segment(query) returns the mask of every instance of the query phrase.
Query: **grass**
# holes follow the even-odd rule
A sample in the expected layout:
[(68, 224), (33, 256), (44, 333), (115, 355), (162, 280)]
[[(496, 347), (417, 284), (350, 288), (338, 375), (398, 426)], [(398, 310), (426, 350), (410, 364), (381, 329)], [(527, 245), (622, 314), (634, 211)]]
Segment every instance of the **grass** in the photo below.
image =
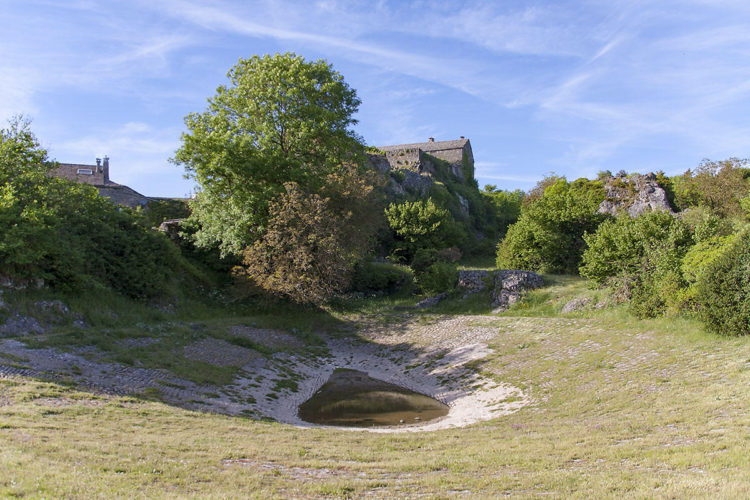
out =
[[(525, 389), (534, 402), (516, 413), (465, 428), (424, 433), (375, 434), (325, 429), (301, 429), (275, 423), (184, 410), (153, 400), (96, 395), (62, 385), (21, 378), (0, 380), (0, 497), (257, 497), (414, 497), (441, 498), (462, 495), (486, 499), (500, 496), (572, 498), (745, 498), (750, 496), (750, 398), (750, 339), (710, 336), (692, 319), (633, 320), (622, 306), (561, 316), (558, 311), (569, 298), (596, 293), (578, 279), (564, 277), (549, 279), (550, 287), (533, 293), (524, 304), (498, 316), (487, 316), (470, 320), (498, 330), (490, 345), (496, 352), (475, 365), (482, 373)], [(304, 319), (300, 323), (338, 325), (347, 313), (335, 313), (333, 318)], [(426, 322), (435, 316), (420, 312)]]

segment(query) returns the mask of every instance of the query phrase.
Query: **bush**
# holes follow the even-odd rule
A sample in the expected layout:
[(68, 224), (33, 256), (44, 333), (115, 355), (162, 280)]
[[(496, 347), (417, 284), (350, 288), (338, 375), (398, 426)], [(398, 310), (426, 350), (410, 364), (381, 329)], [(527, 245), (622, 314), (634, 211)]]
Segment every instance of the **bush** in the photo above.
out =
[(485, 190), (483, 193), (491, 208), (489, 212), (492, 216), (496, 234), (500, 237), (504, 237), (507, 232), (509, 226), (517, 222), (521, 212), (521, 208), (524, 198), (524, 193), (520, 190), (511, 191), (497, 190), (492, 186), (485, 186)]
[(745, 335), (750, 334), (750, 231), (746, 230), (738, 236), (729, 248), (711, 262), (698, 279), (696, 299), (700, 308), (700, 317), (707, 327), (714, 332), (726, 335)]
[(16, 120), (10, 128), (0, 131), (0, 273), (22, 280), (43, 279), (53, 288), (73, 291), (104, 286), (136, 299), (157, 295), (165, 289), (167, 278), (173, 271), (179, 255), (165, 237), (144, 227), (142, 219), (130, 210), (119, 207), (100, 197), (95, 188), (47, 175), (55, 165), (47, 161), (46, 152), (42, 149), (26, 123)]
[(633, 278), (641, 272), (647, 252), (650, 246), (667, 238), (671, 228), (678, 220), (666, 211), (646, 212), (635, 219), (626, 214), (621, 214), (617, 219), (604, 221), (594, 233), (587, 233), (583, 238), (587, 247), (582, 256), (582, 264), (579, 270), (581, 275), (593, 281), (598, 285), (603, 285), (612, 277)]
[(739, 216), (745, 215), (740, 201), (748, 195), (750, 171), (747, 167), (748, 161), (742, 159), (730, 158), (719, 162), (704, 160), (694, 171), (688, 170), (684, 175), (671, 178), (674, 191), (674, 202), (681, 211), (691, 207), (704, 206), (714, 210), (720, 217)]
[(646, 212), (633, 219), (624, 213), (616, 219), (603, 222), (595, 233), (584, 236), (587, 246), (583, 255), (580, 273), (599, 285), (609, 284), (617, 289), (619, 295), (631, 299), (631, 311), (640, 317), (653, 317), (669, 309), (680, 307), (681, 293), (685, 285), (682, 275), (682, 258), (692, 242), (689, 229), (681, 220), (666, 212)]
[(457, 238), (458, 233), (453, 218), (448, 210), (438, 207), (430, 197), (428, 199), (389, 205), (386, 211), (387, 220), (394, 234), (395, 244), (394, 255), (399, 258), (403, 258), (406, 262), (411, 262), (417, 251), (421, 249), (433, 249), (438, 250), (452, 246)]
[(604, 198), (604, 189), (600, 182), (581, 179), (569, 184), (564, 178), (558, 178), (553, 183), (548, 185), (541, 196), (535, 199), (526, 197), (524, 203), (530, 200), (523, 208), (518, 222), (512, 225), (497, 250), (497, 264), (499, 268), (528, 270), (549, 273), (568, 273), (573, 274), (577, 272), (584, 247), (583, 235), (587, 232), (593, 232), (605, 217), (597, 212), (599, 205)]
[(369, 293), (374, 292), (394, 293), (407, 287), (413, 282), (413, 274), (407, 267), (386, 263), (366, 261), (357, 263), (354, 270), (351, 287), (352, 291)]
[(458, 278), (458, 274), (457, 265), (442, 261), (438, 261), (428, 266), (424, 271), (416, 274), (417, 283), (423, 293), (431, 295), (453, 290), (457, 284)]

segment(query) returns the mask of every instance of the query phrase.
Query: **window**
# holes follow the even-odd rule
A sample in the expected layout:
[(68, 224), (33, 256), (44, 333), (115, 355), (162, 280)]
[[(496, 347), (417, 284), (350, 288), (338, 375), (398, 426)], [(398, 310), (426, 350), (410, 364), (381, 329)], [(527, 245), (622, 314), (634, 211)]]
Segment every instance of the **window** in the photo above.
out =
[(77, 174), (89, 175), (93, 175), (93, 170), (91, 169), (84, 169), (81, 168), (77, 169)]

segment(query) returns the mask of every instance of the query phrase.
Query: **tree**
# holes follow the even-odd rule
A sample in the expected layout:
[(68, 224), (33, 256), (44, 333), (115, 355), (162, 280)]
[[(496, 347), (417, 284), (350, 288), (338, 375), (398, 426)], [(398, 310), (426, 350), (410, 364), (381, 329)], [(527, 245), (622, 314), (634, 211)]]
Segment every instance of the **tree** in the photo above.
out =
[(748, 160), (735, 158), (719, 161), (704, 160), (694, 171), (689, 170), (682, 176), (672, 178), (675, 194), (675, 203), (682, 209), (701, 206), (709, 208), (721, 217), (744, 216), (741, 200), (748, 195), (750, 187), (750, 169), (747, 168)]
[(360, 103), (355, 91), (345, 83), (342, 76), (323, 60), (309, 62), (294, 54), (286, 53), (240, 60), (228, 73), (230, 84), (218, 87), (205, 112), (189, 114), (185, 120), (189, 132), (182, 134), (182, 145), (175, 154), (174, 162), (185, 166), (188, 175), (197, 181), (201, 189), (193, 203), (193, 215), (201, 224), (196, 236), (197, 244), (208, 246), (218, 244), (223, 254), (237, 254), (263, 236), (273, 215), (268, 203), (285, 193), (285, 184), (291, 182), (306, 193), (318, 193), (329, 175), (340, 169), (344, 162), (355, 162), (363, 150), (362, 141), (348, 128), (357, 122), (352, 118)]
[(300, 303), (321, 304), (347, 289), (351, 281), (355, 264), (361, 259), (382, 219), (378, 214), (382, 213), (381, 200), (373, 183), (351, 167), (330, 175), (320, 193), (305, 192), (295, 183), (286, 183), (284, 193), (269, 204), (270, 219), (264, 235), (245, 249), (242, 255), (246, 275), (265, 291)]
[[(593, 232), (605, 217), (597, 212), (599, 205), (604, 198), (604, 190), (601, 182), (582, 179), (569, 183), (563, 178), (547, 178), (538, 185), (534, 197), (527, 203), (528, 197), (524, 198), (521, 214), (517, 222), (509, 227), (507, 234), (498, 247), (496, 263), (499, 268), (531, 270), (541, 272), (564, 273), (576, 274), (585, 244), (582, 236), (587, 232)], [(539, 192), (542, 186), (546, 186), (541, 194)]]

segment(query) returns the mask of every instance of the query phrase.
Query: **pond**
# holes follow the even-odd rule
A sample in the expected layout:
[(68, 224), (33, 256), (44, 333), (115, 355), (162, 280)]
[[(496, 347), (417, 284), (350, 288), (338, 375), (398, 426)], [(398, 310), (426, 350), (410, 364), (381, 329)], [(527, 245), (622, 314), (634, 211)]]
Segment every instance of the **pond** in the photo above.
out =
[(393, 426), (420, 423), (447, 415), (450, 408), (440, 401), (397, 385), (373, 378), (363, 372), (350, 369), (336, 369), (325, 384), (309, 399), (299, 407), (299, 417), (307, 422), (323, 425), (358, 427)]

